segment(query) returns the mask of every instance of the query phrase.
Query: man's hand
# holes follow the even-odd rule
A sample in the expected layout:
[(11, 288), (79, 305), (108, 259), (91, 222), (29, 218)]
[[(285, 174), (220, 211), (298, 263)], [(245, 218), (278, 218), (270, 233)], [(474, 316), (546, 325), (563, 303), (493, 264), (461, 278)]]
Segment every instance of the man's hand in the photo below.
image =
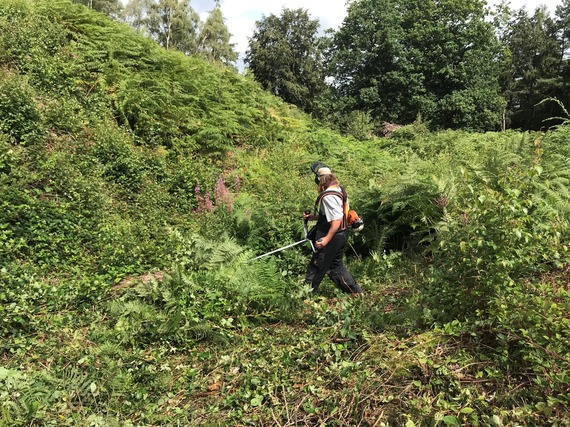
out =
[(303, 220), (306, 221), (313, 221), (319, 218), (317, 217), (319, 216), (314, 215), (309, 212), (305, 211), (303, 215)]
[(327, 235), (317, 240), (316, 245), (315, 245), (317, 249), (321, 249), (327, 245), (334, 236), (337, 231), (341, 225), (342, 219), (338, 219), (338, 220), (329, 221), (330, 227)]
[(316, 245), (314, 246), (318, 249), (321, 249), (327, 245), (329, 243), (330, 239), (328, 236), (326, 236), (316, 241)]

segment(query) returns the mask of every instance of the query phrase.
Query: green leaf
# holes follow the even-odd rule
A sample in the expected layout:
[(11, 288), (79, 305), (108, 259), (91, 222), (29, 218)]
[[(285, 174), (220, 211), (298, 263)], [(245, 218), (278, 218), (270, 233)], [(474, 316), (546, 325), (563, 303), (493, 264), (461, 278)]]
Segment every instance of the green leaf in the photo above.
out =
[(3, 380), (7, 378), (9, 374), (9, 370), (3, 367), (0, 367), (0, 380)]
[(256, 407), (261, 406), (263, 401), (264, 397), (263, 395), (256, 395), (255, 397), (251, 399), (250, 403), (252, 407)]
[(461, 424), (459, 422), (456, 416), (448, 415), (443, 418), (444, 423), (448, 426), (457, 426)]

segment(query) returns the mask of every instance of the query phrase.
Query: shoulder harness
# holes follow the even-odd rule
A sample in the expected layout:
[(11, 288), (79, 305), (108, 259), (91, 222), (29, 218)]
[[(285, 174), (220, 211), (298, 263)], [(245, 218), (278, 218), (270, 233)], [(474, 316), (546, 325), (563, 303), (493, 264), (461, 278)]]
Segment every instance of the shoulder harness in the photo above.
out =
[(343, 216), (341, 224), (338, 231), (346, 230), (348, 221), (347, 220), (349, 209), (348, 199), (347, 194), (344, 188), (340, 186), (341, 192), (336, 191), (332, 190), (326, 190), (320, 193), (317, 197), (314, 208), (314, 215), (318, 215), (319, 213), (320, 204), (323, 198), (328, 195), (334, 195), (342, 199), (343, 212)]

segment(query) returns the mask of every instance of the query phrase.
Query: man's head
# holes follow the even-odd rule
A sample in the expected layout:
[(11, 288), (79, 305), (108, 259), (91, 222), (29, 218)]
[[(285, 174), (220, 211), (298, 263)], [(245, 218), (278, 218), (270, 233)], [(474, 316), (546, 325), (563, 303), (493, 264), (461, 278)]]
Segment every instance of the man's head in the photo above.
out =
[(336, 176), (332, 173), (326, 173), (319, 176), (318, 185), (318, 192), (322, 192), (328, 189), (329, 187), (334, 186), (338, 186), (340, 185), (338, 180)]
[(315, 182), (318, 186), (319, 182), (319, 181), (322, 176), (332, 174), (332, 172), (324, 163), (320, 162), (316, 162), (311, 165), (311, 170), (315, 175)]

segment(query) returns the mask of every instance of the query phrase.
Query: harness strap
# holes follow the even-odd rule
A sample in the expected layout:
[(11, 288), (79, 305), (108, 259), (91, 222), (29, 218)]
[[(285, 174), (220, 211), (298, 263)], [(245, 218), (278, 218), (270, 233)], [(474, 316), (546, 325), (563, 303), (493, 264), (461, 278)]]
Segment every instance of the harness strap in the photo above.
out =
[(320, 204), (323, 198), (328, 195), (334, 195), (341, 198), (342, 202), (343, 210), (343, 216), (341, 224), (338, 231), (342, 231), (347, 229), (347, 221), (348, 207), (347, 194), (343, 187), (339, 187), (341, 188), (341, 192), (336, 191), (332, 190), (326, 190), (320, 193), (317, 197), (314, 208), (314, 215), (318, 215), (319, 213)]

